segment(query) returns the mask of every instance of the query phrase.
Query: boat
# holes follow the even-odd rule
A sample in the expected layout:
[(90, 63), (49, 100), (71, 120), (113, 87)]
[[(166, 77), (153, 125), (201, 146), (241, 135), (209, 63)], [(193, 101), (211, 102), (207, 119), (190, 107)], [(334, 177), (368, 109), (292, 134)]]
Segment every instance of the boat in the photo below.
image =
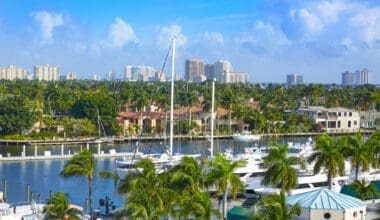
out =
[(238, 142), (252, 142), (259, 141), (261, 138), (261, 136), (257, 134), (253, 134), (249, 132), (242, 132), (244, 133), (239, 133), (233, 134), (233, 139)]
[[(310, 191), (323, 187), (326, 188), (329, 186), (328, 181), (327, 174), (325, 173), (314, 174), (310, 172), (299, 173), (298, 178), (298, 186), (290, 190), (288, 194), (293, 195)], [(279, 194), (281, 190), (280, 187), (273, 187), (269, 185), (260, 187), (261, 188), (256, 188), (257, 186), (256, 182), (250, 182), (246, 184), (246, 197), (249, 198), (258, 195), (263, 196), (273, 194)], [(342, 186), (349, 180), (349, 176), (339, 176), (334, 178), (333, 183), (333, 191), (339, 192)]]
[(182, 159), (186, 156), (188, 157), (199, 158), (202, 154), (185, 154), (175, 153), (174, 155), (173, 148), (174, 126), (174, 118), (173, 114), (174, 110), (174, 72), (175, 50), (175, 36), (172, 39), (172, 44), (169, 50), (172, 49), (172, 57), (171, 80), (171, 91), (170, 114), (170, 124), (169, 147), (164, 148), (166, 149), (163, 152), (158, 154), (143, 154), (138, 151), (138, 144), (137, 142), (135, 154), (132, 158), (123, 157), (125, 158), (116, 158), (114, 161), (114, 170), (119, 177), (123, 179), (127, 176), (129, 172), (135, 172), (136, 170), (135, 166), (137, 161), (143, 158), (149, 158), (155, 165), (156, 172), (160, 173), (164, 171), (169, 168), (179, 164)]
[(45, 204), (39, 204), (32, 201), (32, 203), (30, 204), (18, 205), (12, 205), (8, 203), (2, 202), (0, 204), (0, 219), (5, 220), (11, 220), (30, 219), (36, 219), (36, 220), (40, 219), (44, 219), (43, 209), (44, 205)]

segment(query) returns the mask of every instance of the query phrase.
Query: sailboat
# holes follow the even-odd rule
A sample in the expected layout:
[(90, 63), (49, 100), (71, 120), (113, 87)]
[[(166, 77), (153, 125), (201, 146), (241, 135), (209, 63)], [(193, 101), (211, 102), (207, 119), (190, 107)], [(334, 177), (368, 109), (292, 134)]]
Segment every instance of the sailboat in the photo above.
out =
[(164, 151), (163, 153), (159, 154), (144, 154), (138, 151), (138, 148), (136, 148), (136, 157), (130, 158), (119, 158), (115, 159), (114, 164), (114, 170), (121, 178), (125, 178), (128, 173), (135, 170), (134, 166), (136, 162), (141, 158), (147, 158), (151, 159), (156, 166), (156, 171), (161, 172), (168, 168), (179, 164), (183, 157), (187, 156), (197, 158), (201, 156), (201, 154), (191, 154), (193, 155), (186, 154), (174, 153), (173, 150), (174, 125), (174, 114), (173, 116), (174, 108), (174, 88), (175, 56), (175, 35), (172, 39), (172, 43), (171, 47), (172, 51), (171, 82), (171, 89), (170, 112), (170, 125), (169, 146), (168, 151)]

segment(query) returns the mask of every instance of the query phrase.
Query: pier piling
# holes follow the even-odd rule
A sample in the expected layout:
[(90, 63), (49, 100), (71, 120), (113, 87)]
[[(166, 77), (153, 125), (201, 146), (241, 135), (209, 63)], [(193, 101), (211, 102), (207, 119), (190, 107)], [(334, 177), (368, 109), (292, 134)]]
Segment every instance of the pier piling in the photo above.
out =
[(30, 202), (30, 188), (29, 184), (26, 184), (26, 203), (29, 204)]
[(3, 198), (4, 202), (7, 202), (7, 182), (5, 178), (3, 181)]
[(61, 144), (61, 156), (64, 156), (64, 144)]

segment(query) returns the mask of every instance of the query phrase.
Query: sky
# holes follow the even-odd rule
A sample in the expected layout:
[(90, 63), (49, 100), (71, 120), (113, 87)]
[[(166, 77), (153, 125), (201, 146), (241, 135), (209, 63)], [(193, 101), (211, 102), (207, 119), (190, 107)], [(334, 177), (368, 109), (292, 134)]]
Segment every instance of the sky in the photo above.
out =
[[(341, 83), (341, 73), (347, 70), (352, 71), (365, 68), (371, 69), (375, 84), (380, 84), (380, 0), (326, 0), (322, 1), (308, 0), (187, 0), (114, 0), (110, 1), (94, 0), (0, 0), (0, 66), (4, 67), (12, 64), (32, 71), (34, 65), (43, 65), (48, 64), (60, 67), (61, 73), (74, 72), (81, 78), (88, 78), (94, 74), (105, 77), (107, 72), (112, 71), (122, 80), (125, 65), (148, 65), (161, 70), (172, 36), (176, 34), (176, 71), (183, 76), (185, 59), (200, 58), (206, 63), (213, 63), (221, 59), (229, 60), (233, 66), (234, 71), (249, 72), (249, 82), (286, 82), (286, 74), (295, 73), (303, 74), (305, 83)], [(165, 72), (170, 73), (170, 65), (166, 65)]]

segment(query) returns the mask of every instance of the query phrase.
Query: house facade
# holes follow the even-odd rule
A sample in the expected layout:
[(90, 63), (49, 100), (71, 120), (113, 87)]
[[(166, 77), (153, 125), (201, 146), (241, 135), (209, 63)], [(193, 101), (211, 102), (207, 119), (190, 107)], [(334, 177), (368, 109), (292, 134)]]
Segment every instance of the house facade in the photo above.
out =
[(317, 130), (322, 131), (329, 133), (356, 132), (360, 130), (360, 117), (358, 112), (351, 109), (339, 107), (330, 108), (326, 108), (321, 106), (305, 106), (301, 105), (296, 109), (296, 113), (300, 115), (306, 115), (311, 121), (317, 125)]

